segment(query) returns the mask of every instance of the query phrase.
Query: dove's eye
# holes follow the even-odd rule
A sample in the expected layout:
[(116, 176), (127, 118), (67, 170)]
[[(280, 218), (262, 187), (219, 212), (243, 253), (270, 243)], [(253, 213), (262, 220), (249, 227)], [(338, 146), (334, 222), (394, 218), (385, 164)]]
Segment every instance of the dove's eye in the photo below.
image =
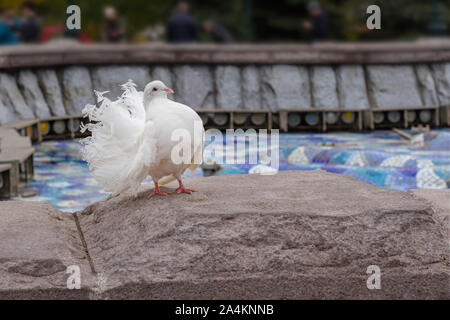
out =
[(157, 88), (154, 88), (153, 91), (157, 91)]

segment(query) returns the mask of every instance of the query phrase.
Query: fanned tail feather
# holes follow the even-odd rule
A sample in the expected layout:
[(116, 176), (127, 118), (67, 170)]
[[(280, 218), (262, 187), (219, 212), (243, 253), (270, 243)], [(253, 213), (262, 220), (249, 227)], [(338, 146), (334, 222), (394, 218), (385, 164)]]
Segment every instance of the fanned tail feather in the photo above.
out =
[(89, 167), (95, 180), (104, 187), (105, 191), (112, 192), (114, 196), (130, 188), (135, 195), (140, 184), (147, 177), (147, 172), (143, 166), (137, 166), (136, 158), (139, 157), (139, 151), (142, 147), (143, 135), (146, 123), (142, 92), (137, 91), (133, 82), (130, 80), (122, 86), (124, 93), (114, 102), (103, 96), (106, 92), (96, 92), (98, 105), (86, 105), (82, 112), (84, 117), (88, 117), (91, 123), (81, 126), (81, 132), (88, 130), (92, 133), (91, 137), (80, 140), (83, 145), (82, 152), (83, 159), (89, 163)]

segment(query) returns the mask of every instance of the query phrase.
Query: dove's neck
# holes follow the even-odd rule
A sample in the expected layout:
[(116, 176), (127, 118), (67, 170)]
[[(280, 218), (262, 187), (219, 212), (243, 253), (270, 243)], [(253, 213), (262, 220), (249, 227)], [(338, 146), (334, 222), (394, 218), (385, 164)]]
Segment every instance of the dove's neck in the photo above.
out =
[(146, 111), (156, 105), (162, 101), (167, 100), (167, 94), (159, 94), (161, 95), (156, 95), (144, 96), (144, 101), (143, 99), (144, 107)]

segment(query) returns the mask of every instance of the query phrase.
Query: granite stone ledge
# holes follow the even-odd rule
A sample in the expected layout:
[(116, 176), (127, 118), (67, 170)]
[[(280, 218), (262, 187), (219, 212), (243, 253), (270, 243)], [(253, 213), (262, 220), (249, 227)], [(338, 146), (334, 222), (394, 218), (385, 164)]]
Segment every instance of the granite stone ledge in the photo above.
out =
[[(424, 198), (434, 198), (411, 193), (377, 188), (350, 177), (317, 171), (284, 171), (272, 176), (248, 175), (235, 175), (186, 179), (185, 185), (199, 191), (191, 195), (178, 194), (148, 199), (149, 187), (143, 187), (137, 198), (127, 194), (93, 204), (77, 214), (90, 256), (98, 274), (92, 274), (73, 217), (42, 203), (17, 202), (0, 202), (0, 298), (107, 299), (450, 299), (450, 272), (448, 252), (449, 235), (445, 223), (446, 207), (439, 207)], [(82, 273), (82, 290), (66, 290), (66, 267), (73, 264), (81, 265)], [(367, 268), (372, 264), (381, 268), (381, 290), (367, 290)], [(171, 190), (176, 186), (168, 185), (164, 189)]]

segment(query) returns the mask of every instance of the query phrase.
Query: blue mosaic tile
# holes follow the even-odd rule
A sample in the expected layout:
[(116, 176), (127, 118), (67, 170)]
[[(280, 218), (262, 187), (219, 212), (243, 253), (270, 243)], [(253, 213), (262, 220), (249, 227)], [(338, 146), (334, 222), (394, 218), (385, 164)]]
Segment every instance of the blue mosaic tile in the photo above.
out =
[[(351, 176), (379, 187), (400, 190), (405, 190), (423, 187), (430, 188), (447, 188), (450, 183), (450, 129), (439, 129), (423, 134), (424, 147), (414, 147), (396, 134), (390, 131), (381, 131), (357, 133), (307, 133), (279, 134), (279, 147), (273, 151), (279, 153), (279, 170), (311, 170), (320, 169), (335, 173)], [(35, 178), (22, 188), (38, 189), (39, 196), (21, 199), (28, 201), (48, 201), (56, 208), (64, 211), (73, 212), (84, 209), (88, 205), (108, 196), (91, 176), (87, 164), (81, 160), (80, 151), (81, 145), (76, 141), (47, 141), (36, 146), (35, 165)], [(237, 157), (241, 159), (247, 159), (247, 164), (223, 164), (217, 175), (238, 174), (246, 174), (257, 165), (248, 163), (248, 158), (256, 154), (257, 150), (253, 145)], [(187, 172), (185, 177), (197, 177), (205, 175), (200, 167), (194, 173)], [(222, 162), (222, 151), (212, 156), (211, 160)], [(214, 142), (208, 143), (208, 148), (220, 146)], [(227, 145), (224, 140), (223, 147), (232, 148), (237, 144)], [(145, 182), (151, 182), (150, 178)]]

